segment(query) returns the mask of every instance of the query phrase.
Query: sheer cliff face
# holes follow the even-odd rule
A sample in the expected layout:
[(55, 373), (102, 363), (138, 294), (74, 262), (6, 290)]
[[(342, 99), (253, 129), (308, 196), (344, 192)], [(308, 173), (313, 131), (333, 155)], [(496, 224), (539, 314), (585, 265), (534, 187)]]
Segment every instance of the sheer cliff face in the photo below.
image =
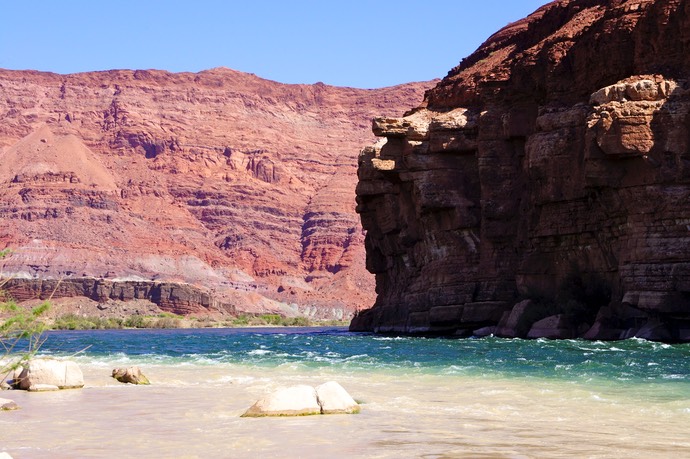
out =
[(690, 340), (690, 3), (677, 0), (635, 1), (568, 0), (549, 3), (530, 16), (499, 31), (428, 93), (422, 106), (402, 118), (376, 118), (373, 131), (382, 141), (363, 150), (359, 160), (358, 209), (366, 232), (367, 268), (376, 275), (377, 302), (354, 319), (352, 329), (386, 332), (480, 334), (531, 337), (585, 337), (593, 339), (613, 339), (638, 336), (664, 340)]
[[(396, 117), (420, 102), (430, 82), (373, 90), (339, 88), (322, 85), (284, 85), (227, 69), (216, 69), (195, 74), (175, 74), (159, 71), (117, 71), (64, 75), (0, 70), (0, 246), (14, 250), (0, 272), (13, 277), (13, 295), (22, 300), (48, 295), (87, 296), (97, 301), (157, 298), (169, 310), (185, 313), (208, 310), (269, 311), (295, 315), (300, 312), (329, 317), (348, 316), (356, 308), (373, 302), (373, 278), (363, 269), (363, 237), (352, 199), (356, 178), (356, 154), (362, 144), (371, 141), (370, 118), (382, 111)], [(65, 279), (56, 291), (53, 279)]]

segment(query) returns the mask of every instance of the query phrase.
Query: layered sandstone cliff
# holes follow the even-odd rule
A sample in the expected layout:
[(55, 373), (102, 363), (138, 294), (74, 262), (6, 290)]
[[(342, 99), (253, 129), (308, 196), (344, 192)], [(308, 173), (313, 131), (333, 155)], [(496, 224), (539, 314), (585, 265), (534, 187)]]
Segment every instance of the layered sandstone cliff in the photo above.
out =
[(429, 82), (372, 90), (313, 85), (284, 85), (223, 68), (193, 74), (156, 71), (116, 71), (63, 75), (26, 71), (0, 71), (0, 247), (13, 249), (0, 272), (11, 279), (12, 294), (21, 299), (79, 295), (96, 300), (147, 300), (175, 313), (218, 311), (266, 311), (322, 317), (345, 317), (373, 300), (373, 279), (363, 268), (363, 237), (352, 198), (356, 180), (356, 154), (361, 144), (372, 140), (370, 118), (383, 111), (395, 117), (420, 102)]
[(391, 332), (567, 338), (617, 339), (635, 336), (672, 341), (690, 341), (690, 3), (678, 0), (559, 0), (543, 7), (530, 16), (499, 31), (427, 93), (423, 105), (402, 118), (376, 118), (373, 132), (383, 140), (362, 152), (359, 162), (358, 209), (366, 234), (367, 268), (376, 275), (377, 300), (374, 307), (356, 316), (351, 329)]

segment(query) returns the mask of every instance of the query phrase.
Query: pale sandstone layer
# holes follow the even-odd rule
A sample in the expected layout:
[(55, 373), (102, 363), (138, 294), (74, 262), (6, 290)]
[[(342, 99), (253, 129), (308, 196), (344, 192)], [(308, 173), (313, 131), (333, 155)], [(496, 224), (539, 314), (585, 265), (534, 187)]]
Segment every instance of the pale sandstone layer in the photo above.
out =
[(548, 4), (528, 17), (497, 32), (426, 95), (423, 105), (401, 118), (377, 118), (373, 131), (384, 140), (362, 152), (359, 163), (358, 208), (366, 232), (367, 268), (376, 275), (377, 295), (375, 306), (355, 317), (351, 329), (389, 332), (565, 338), (620, 339), (635, 336), (668, 341), (690, 341), (690, 3), (678, 0), (612, 1), (595, 0), (561, 1)]
[(12, 279), (11, 292), (18, 300), (79, 296), (98, 301), (148, 301), (167, 311), (185, 313), (277, 312), (286, 315), (308, 314), (316, 317), (345, 318), (373, 301), (373, 279), (364, 268), (363, 232), (354, 210), (357, 151), (371, 139), (370, 119), (382, 111), (396, 117), (421, 101), (428, 82), (371, 90), (332, 87), (319, 83), (312, 85), (285, 85), (221, 67), (195, 74), (124, 70), (64, 75), (27, 71), (0, 70), (0, 246), (13, 249), (1, 272)]

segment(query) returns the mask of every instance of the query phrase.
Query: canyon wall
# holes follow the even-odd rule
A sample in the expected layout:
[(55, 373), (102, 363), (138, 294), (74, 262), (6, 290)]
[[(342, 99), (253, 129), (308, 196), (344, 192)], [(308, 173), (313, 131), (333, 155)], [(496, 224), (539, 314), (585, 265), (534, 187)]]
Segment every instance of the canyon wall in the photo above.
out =
[(178, 313), (206, 312), (212, 306), (222, 312), (267, 312), (329, 318), (348, 318), (355, 310), (373, 302), (373, 278), (364, 268), (363, 232), (355, 212), (356, 156), (361, 145), (373, 140), (369, 120), (381, 111), (396, 117), (420, 102), (432, 82), (369, 90), (315, 85), (285, 85), (228, 69), (220, 68), (193, 74), (146, 70), (123, 70), (65, 75), (38, 72), (0, 70), (0, 248), (11, 248), (12, 254), (2, 262), (1, 277), (11, 278), (11, 293), (18, 298), (77, 295), (99, 300), (115, 297), (152, 300), (165, 310)]
[(422, 105), (400, 118), (376, 117), (372, 131), (383, 139), (360, 153), (356, 207), (366, 232), (367, 269), (376, 275), (377, 299), (373, 307), (355, 316), (350, 329), (382, 332), (547, 338), (623, 339), (634, 336), (666, 341), (690, 341), (690, 3), (678, 0), (560, 0), (544, 6), (531, 15), (498, 31), (427, 94)]

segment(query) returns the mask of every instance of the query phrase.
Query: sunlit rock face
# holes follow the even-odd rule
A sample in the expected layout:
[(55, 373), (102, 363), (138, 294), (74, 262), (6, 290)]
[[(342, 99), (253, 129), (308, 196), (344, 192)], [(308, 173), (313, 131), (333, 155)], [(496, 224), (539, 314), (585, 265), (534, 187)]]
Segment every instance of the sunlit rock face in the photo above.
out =
[(496, 33), (425, 96), (424, 104), (401, 118), (384, 117), (373, 120), (373, 132), (382, 139), (359, 155), (358, 211), (366, 233), (367, 268), (376, 275), (377, 300), (374, 306), (355, 317), (351, 329), (388, 332), (568, 338), (619, 339), (634, 336), (670, 341), (690, 341), (690, 123), (690, 3), (677, 0), (621, 1), (556, 1)]
[(0, 274), (13, 279), (13, 294), (22, 299), (77, 294), (96, 301), (142, 299), (174, 313), (270, 312), (343, 319), (374, 300), (373, 277), (364, 269), (364, 235), (354, 208), (357, 155), (361, 145), (374, 140), (369, 123), (374, 114), (402, 115), (407, 108), (419, 104), (431, 82), (371, 90), (315, 85), (285, 85), (221, 67), (195, 74), (129, 70), (62, 75), (38, 72), (0, 70), (0, 247), (13, 249)]

